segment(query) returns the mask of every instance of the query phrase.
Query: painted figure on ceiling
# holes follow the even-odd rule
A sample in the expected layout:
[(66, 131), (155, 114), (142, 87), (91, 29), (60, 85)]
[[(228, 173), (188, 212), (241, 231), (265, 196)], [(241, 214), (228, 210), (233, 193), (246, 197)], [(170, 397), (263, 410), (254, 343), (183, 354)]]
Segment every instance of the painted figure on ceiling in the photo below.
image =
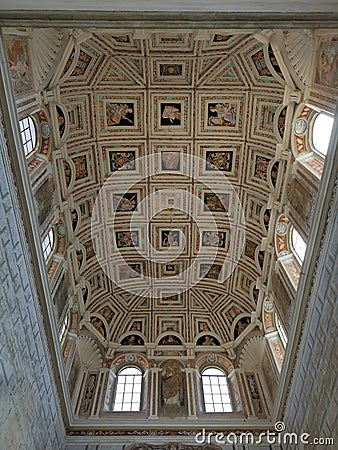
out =
[(233, 154), (234, 153), (225, 151), (226, 152), (216, 151), (208, 151), (206, 154), (206, 170), (214, 170), (227, 171), (231, 171), (232, 167), (232, 158)]
[(213, 336), (207, 335), (199, 338), (197, 342), (197, 345), (212, 346), (220, 345), (218, 341)]
[(163, 247), (169, 247), (173, 246), (175, 247), (179, 246), (179, 232), (177, 231), (167, 230), (163, 230), (162, 233), (162, 241), (161, 243)]
[(109, 151), (110, 163), (110, 167), (111, 171), (114, 171), (119, 169), (124, 170), (135, 170), (135, 152), (133, 151), (111, 151), (110, 153)]
[(116, 235), (116, 240), (117, 246), (118, 248), (123, 247), (129, 247), (138, 246), (138, 232), (131, 231), (133, 232), (117, 232)]
[(209, 211), (222, 212), (227, 212), (229, 205), (229, 195), (227, 194), (223, 194), (205, 193), (204, 196), (204, 203), (205, 205), (204, 210), (206, 211), (211, 210)]
[(268, 166), (271, 160), (262, 156), (256, 156), (255, 168), (254, 175), (257, 178), (259, 178), (265, 181), (267, 180), (267, 172)]
[(165, 336), (160, 340), (159, 345), (181, 345), (181, 343), (179, 339), (176, 336), (172, 335), (168, 335), (166, 336)]
[(209, 110), (208, 125), (213, 126), (234, 126), (236, 122), (236, 107), (227, 103), (218, 103), (209, 105)]
[(137, 193), (127, 193), (123, 195), (114, 195), (113, 199), (114, 203), (114, 206), (117, 212), (128, 212), (137, 210)]
[(224, 248), (225, 246), (225, 234), (224, 232), (210, 231), (204, 231), (202, 235), (202, 244), (203, 246), (212, 247), (220, 247)]
[(130, 336), (126, 336), (121, 342), (121, 345), (143, 345), (144, 343), (142, 338), (136, 335), (128, 335)]
[(104, 337), (106, 336), (104, 326), (102, 320), (96, 317), (91, 320), (91, 323), (98, 332)]
[(33, 88), (33, 82), (28, 46), (28, 37), (8, 36), (5, 42), (10, 72), (14, 88), (16, 94), (21, 94), (30, 90)]
[(122, 125), (134, 125), (133, 109), (131, 104), (113, 103), (106, 103), (107, 126)]
[(166, 105), (162, 105), (162, 109), (163, 109), (161, 117), (162, 118), (161, 123), (161, 125), (175, 125), (180, 124), (181, 118), (181, 114), (180, 105), (178, 104), (168, 104)]
[(322, 43), (317, 61), (318, 63), (316, 74), (315, 82), (322, 85), (336, 88), (338, 85), (338, 40), (337, 36), (333, 38), (332, 37), (332, 41)]
[(250, 325), (251, 321), (250, 317), (245, 317), (238, 321), (235, 327), (234, 336), (235, 339)]

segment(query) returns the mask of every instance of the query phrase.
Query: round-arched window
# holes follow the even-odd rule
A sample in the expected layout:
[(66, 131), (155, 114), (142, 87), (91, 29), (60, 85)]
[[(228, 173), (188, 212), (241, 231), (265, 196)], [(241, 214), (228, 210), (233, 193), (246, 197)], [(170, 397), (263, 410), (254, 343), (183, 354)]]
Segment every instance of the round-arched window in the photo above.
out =
[(30, 155), (36, 148), (37, 142), (37, 137), (36, 128), (33, 119), (29, 116), (19, 121), (20, 132), (23, 145), (24, 151), (26, 157)]
[(42, 242), (42, 247), (44, 259), (47, 261), (53, 249), (54, 243), (54, 232), (53, 228), (51, 228), (45, 237)]
[(59, 341), (62, 343), (67, 333), (70, 323), (70, 312), (68, 311), (65, 316), (59, 333)]
[(230, 393), (227, 377), (223, 371), (217, 368), (210, 367), (205, 369), (202, 373), (202, 382), (204, 402), (205, 412), (232, 412), (233, 410)]
[(334, 120), (333, 121), (333, 117), (323, 113), (319, 113), (315, 118), (313, 123), (312, 136), (314, 150), (320, 154), (324, 157), (326, 156), (330, 139), (331, 134)]
[(301, 263), (303, 262), (306, 250), (306, 244), (305, 242), (299, 233), (295, 228), (296, 227), (292, 227), (291, 234), (291, 241), (293, 253), (299, 262)]
[(116, 390), (114, 401), (113, 411), (140, 411), (141, 407), (142, 376), (141, 370), (136, 367), (126, 367), (119, 372), (117, 377), (117, 381)]
[(286, 332), (277, 314), (275, 314), (275, 318), (276, 326), (279, 336), (284, 348), (286, 347), (288, 340)]

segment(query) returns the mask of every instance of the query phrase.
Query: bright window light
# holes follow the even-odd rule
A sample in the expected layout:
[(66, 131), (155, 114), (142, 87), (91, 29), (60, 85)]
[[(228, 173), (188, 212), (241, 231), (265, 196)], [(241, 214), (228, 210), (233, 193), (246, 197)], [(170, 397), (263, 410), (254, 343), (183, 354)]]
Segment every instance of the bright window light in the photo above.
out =
[(138, 368), (134, 367), (127, 367), (119, 372), (117, 379), (117, 383), (116, 392), (113, 411), (140, 411), (141, 404), (142, 372)]
[(284, 327), (283, 327), (281, 322), (277, 315), (276, 316), (276, 324), (277, 328), (280, 338), (281, 341), (284, 347), (285, 348), (288, 341), (286, 332), (285, 331)]
[(60, 332), (59, 337), (60, 342), (62, 342), (63, 339), (66, 334), (68, 328), (69, 322), (69, 314), (68, 312), (65, 316)]
[(204, 399), (205, 411), (208, 412), (232, 412), (232, 407), (228, 384), (227, 378), (225, 374), (219, 369), (215, 368), (208, 368), (202, 372), (202, 382)]
[(42, 243), (42, 248), (45, 261), (47, 259), (51, 253), (54, 243), (54, 233), (52, 228), (51, 228), (46, 236), (43, 240)]
[(300, 262), (303, 262), (305, 254), (306, 248), (306, 244), (296, 229), (293, 226), (292, 233), (292, 245), (294, 253), (297, 258)]
[(332, 130), (334, 119), (326, 114), (321, 113), (316, 116), (313, 126), (313, 143), (315, 150), (323, 156), (326, 156)]
[(36, 136), (36, 129), (33, 121), (31, 117), (27, 117), (19, 121), (19, 125), (20, 129), (21, 137), (24, 149), (25, 156), (27, 156), (32, 152), (33, 152), (36, 146), (37, 139)]

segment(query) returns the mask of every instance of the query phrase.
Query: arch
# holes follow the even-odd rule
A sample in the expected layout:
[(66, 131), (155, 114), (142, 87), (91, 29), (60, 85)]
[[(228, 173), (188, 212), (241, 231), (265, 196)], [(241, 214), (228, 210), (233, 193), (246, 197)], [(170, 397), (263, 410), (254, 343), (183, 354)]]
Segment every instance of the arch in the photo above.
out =
[(265, 259), (265, 254), (267, 253), (265, 249), (262, 248), (264, 247), (260, 244), (261, 245), (257, 245), (254, 256), (257, 269), (258, 269), (263, 272), (264, 265)]
[(271, 220), (271, 213), (273, 213), (273, 210), (270, 208), (266, 208), (262, 207), (260, 215), (261, 227), (264, 230), (268, 233)]
[(183, 340), (180, 334), (174, 331), (168, 331), (161, 333), (158, 337), (156, 341), (157, 345), (176, 345), (183, 346)]
[(81, 296), (83, 304), (86, 305), (88, 298), (91, 298), (91, 286), (89, 282), (84, 282), (81, 290)]
[[(333, 116), (330, 112), (319, 109), (308, 104), (303, 103), (298, 106), (295, 112), (292, 128), (293, 132), (293, 137), (291, 141), (291, 148), (296, 160), (300, 162), (304, 167), (318, 178), (320, 178), (322, 173), (327, 149), (333, 125)], [(322, 132), (324, 127), (325, 133)]]
[(90, 323), (94, 328), (97, 334), (98, 333), (100, 335), (100, 339), (106, 339), (107, 337), (107, 326), (106, 322), (104, 318), (100, 316), (95, 314), (90, 316)]
[(124, 353), (120, 354), (115, 358), (111, 361), (110, 368), (116, 373), (122, 368), (129, 365), (132, 365), (140, 368), (144, 374), (148, 370), (149, 366), (148, 360), (143, 354), (134, 352), (133, 353), (127, 352), (129, 353)]
[(68, 135), (69, 131), (69, 118), (68, 113), (65, 107), (59, 103), (52, 102), (50, 106), (50, 113), (52, 117), (53, 121), (53, 133), (55, 141), (57, 147), (61, 145), (64, 140)]
[(220, 368), (225, 371), (226, 375), (229, 375), (234, 369), (233, 363), (225, 356), (222, 354), (216, 354), (210, 353), (208, 354), (204, 354), (196, 358), (195, 365), (196, 370), (200, 373), (206, 366), (212, 365)]
[(69, 229), (72, 230), (73, 235), (76, 235), (77, 232), (81, 223), (81, 212), (79, 206), (78, 207), (75, 203), (69, 208), (68, 213), (68, 215), (69, 221), (71, 225)]
[(28, 170), (31, 176), (36, 172), (41, 174), (41, 170), (49, 157), (51, 149), (51, 134), (48, 110), (43, 105), (38, 105), (36, 109), (31, 109), (24, 114), (20, 114), (19, 128), (25, 156), (28, 161)]
[[(104, 403), (104, 410), (107, 411), (133, 412), (144, 410), (147, 405), (147, 383), (148, 361), (146, 357), (139, 353), (123, 353), (114, 358), (108, 366), (110, 370), (107, 382)], [(138, 401), (128, 401), (129, 405), (123, 409), (123, 401), (124, 391), (124, 386), (127, 384), (136, 384), (139, 386), (134, 390), (139, 396), (139, 400), (138, 407), (136, 404)], [(141, 379), (137, 379), (137, 383), (134, 383), (135, 379), (126, 380), (125, 378), (119, 380), (119, 375), (124, 377), (129, 375), (123, 372), (125, 369), (129, 369), (134, 367), (135, 371), (135, 376), (141, 373)], [(125, 392), (131, 391), (133, 387), (129, 387)], [(132, 400), (132, 397), (128, 396), (125, 400)], [(119, 406), (114, 407), (117, 399)], [(130, 404), (134, 402), (134, 406)], [(115, 397), (119, 394), (117, 398)]]
[(215, 333), (205, 332), (201, 332), (196, 336), (195, 341), (196, 345), (207, 346), (219, 346), (221, 341), (222, 341), (219, 336), (218, 337)]
[(231, 329), (231, 335), (233, 336), (233, 340), (235, 340), (241, 336), (241, 335), (245, 330), (247, 328), (251, 325), (251, 316), (246, 313), (241, 313), (232, 324)]
[(134, 345), (139, 346), (143, 346), (145, 342), (145, 338), (143, 334), (138, 332), (129, 332), (122, 335), (120, 341), (121, 345), (127, 345), (129, 346)]
[(257, 286), (257, 282), (255, 281), (251, 283), (250, 288), (250, 298), (255, 301), (256, 304), (258, 304), (260, 295), (260, 290)]
[[(230, 334), (233, 338), (234, 341), (241, 335), (243, 331), (251, 325), (251, 320), (250, 313), (246, 312), (242, 312), (244, 313), (239, 314), (234, 320), (231, 326), (230, 333), (232, 334)], [(240, 325), (241, 331), (237, 336), (235, 339), (235, 331), (240, 321), (242, 321), (242, 324), (246, 325), (242, 328)], [(253, 286), (255, 283), (254, 281)], [(242, 337), (243, 338), (244, 334)]]
[(286, 272), (294, 288), (297, 289), (298, 284), (300, 275), (301, 261), (294, 252), (292, 245), (291, 235), (294, 227), (292, 225), (289, 219), (282, 213), (278, 218), (276, 223), (275, 232), (275, 249), (277, 257), (281, 265)]
[(287, 104), (283, 104), (277, 108), (275, 113), (274, 120), (274, 130), (278, 141), (282, 143), (283, 143), (284, 138), (286, 129), (290, 126), (290, 119), (289, 108)]

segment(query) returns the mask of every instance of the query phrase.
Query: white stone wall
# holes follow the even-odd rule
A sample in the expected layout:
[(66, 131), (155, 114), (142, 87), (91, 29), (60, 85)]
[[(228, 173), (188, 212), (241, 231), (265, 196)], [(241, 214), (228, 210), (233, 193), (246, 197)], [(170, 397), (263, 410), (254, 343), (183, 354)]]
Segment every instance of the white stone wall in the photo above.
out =
[(337, 359), (338, 349), (337, 345), (338, 327), (337, 307), (338, 291), (338, 200), (336, 196), (331, 212), (322, 249), (317, 272), (318, 281), (315, 285), (309, 304), (309, 313), (304, 328), (304, 333), (299, 351), (299, 355), (285, 413), (285, 420), (287, 431), (298, 433), (307, 433), (311, 434), (310, 443), (314, 437), (324, 438), (334, 437), (334, 445), (310, 445), (303, 448), (337, 448), (338, 444), (337, 426), (338, 416), (338, 394)]
[(55, 387), (48, 358), (47, 348), (37, 296), (33, 282), (33, 274), (25, 256), (27, 248), (19, 209), (2, 130), (0, 130), (0, 449), (7, 450), (56, 450), (63, 449), (64, 431)]

